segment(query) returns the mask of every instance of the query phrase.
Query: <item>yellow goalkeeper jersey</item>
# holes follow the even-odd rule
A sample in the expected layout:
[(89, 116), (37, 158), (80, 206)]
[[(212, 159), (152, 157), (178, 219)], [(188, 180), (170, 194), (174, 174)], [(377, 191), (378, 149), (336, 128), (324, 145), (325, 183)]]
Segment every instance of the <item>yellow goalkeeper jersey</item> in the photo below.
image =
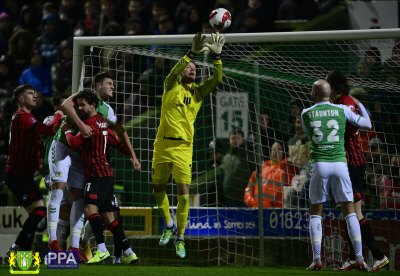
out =
[(171, 70), (164, 83), (164, 90), (162, 98), (162, 105), (160, 118), (160, 122), (157, 133), (155, 143), (164, 139), (180, 139), (192, 143), (194, 135), (194, 123), (203, 100), (209, 93), (213, 91), (222, 80), (222, 64), (221, 60), (214, 60), (214, 75), (204, 82), (198, 83), (194, 83), (185, 86), (179, 82), (179, 77), (191, 59), (185, 54)]

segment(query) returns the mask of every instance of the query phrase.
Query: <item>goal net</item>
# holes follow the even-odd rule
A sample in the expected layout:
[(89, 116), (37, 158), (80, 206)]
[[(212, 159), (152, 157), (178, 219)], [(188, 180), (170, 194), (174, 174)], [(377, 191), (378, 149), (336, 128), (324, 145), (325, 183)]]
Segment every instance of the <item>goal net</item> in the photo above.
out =
[[(151, 164), (154, 141), (159, 120), (164, 80), (173, 65), (189, 50), (193, 36), (83, 37), (74, 39), (74, 64), (73, 91), (92, 86), (92, 77), (100, 71), (108, 70), (115, 76), (115, 93), (110, 103), (127, 130), (142, 164), (142, 171), (135, 173), (129, 161), (116, 153), (112, 159), (116, 177), (116, 189), (123, 207), (138, 207), (135, 212), (126, 211), (123, 221), (126, 230), (130, 230), (133, 248), (144, 263), (163, 264), (185, 263), (215, 265), (265, 265), (306, 266), (313, 259), (308, 234), (309, 205), (308, 190), (310, 167), (308, 161), (308, 141), (302, 132), (299, 117), (301, 110), (311, 105), (310, 98), (311, 84), (318, 79), (324, 79), (331, 70), (339, 70), (347, 75), (351, 89), (351, 94), (362, 101), (370, 112), (374, 129), (368, 132), (360, 132), (360, 142), (367, 161), (367, 181), (363, 206), (364, 214), (370, 222), (379, 245), (391, 261), (390, 268), (400, 269), (399, 229), (400, 205), (399, 161), (400, 124), (399, 120), (400, 44), (396, 42), (400, 35), (398, 30), (376, 30), (255, 34), (227, 34), (223, 54), (223, 83), (205, 99), (195, 124), (193, 167), (193, 180), (190, 187), (191, 205), (186, 232), (187, 259), (182, 262), (176, 258), (173, 244), (160, 248), (158, 242), (163, 224), (154, 205), (151, 182)], [(343, 218), (335, 203), (331, 201), (325, 204), (324, 219), (323, 260), (326, 267), (335, 267), (348, 258), (349, 246), (346, 239)], [(196, 56), (197, 75), (196, 81), (201, 82), (213, 74), (212, 54), (203, 53)], [(168, 186), (170, 205), (177, 206), (176, 189), (171, 180)], [(230, 146), (230, 138), (236, 138), (244, 134), (244, 143), (238, 147)], [(372, 256), (364, 246), (364, 254), (371, 264)], [(150, 219), (150, 230), (142, 231)], [(150, 215), (142, 215), (147, 208), (151, 208)]]

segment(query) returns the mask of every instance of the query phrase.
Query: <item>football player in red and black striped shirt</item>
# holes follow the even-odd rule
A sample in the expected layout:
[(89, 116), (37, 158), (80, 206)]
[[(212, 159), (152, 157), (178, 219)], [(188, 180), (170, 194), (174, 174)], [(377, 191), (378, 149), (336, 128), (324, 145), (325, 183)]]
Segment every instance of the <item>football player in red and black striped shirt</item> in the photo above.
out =
[(29, 214), (15, 242), (10, 250), (31, 250), (32, 245), (38, 223), (46, 216), (46, 208), (44, 204), (42, 195), (38, 187), (34, 181), (34, 174), (38, 167), (40, 139), (41, 135), (49, 136), (54, 134), (55, 128), (63, 114), (60, 110), (56, 112), (52, 124), (46, 125), (36, 119), (31, 112), (37, 105), (38, 92), (30, 85), (21, 85), (16, 87), (13, 93), (18, 105), (18, 109), (13, 115), (11, 120), (9, 146), (9, 153), (5, 169), (6, 175), (6, 185)]
[[(365, 175), (366, 167), (366, 163), (360, 143), (359, 133), (358, 128), (348, 123), (347, 122), (345, 133), (345, 147), (349, 173), (353, 189), (355, 210), (360, 224), (362, 237), (362, 241), (364, 241), (374, 257), (374, 262), (370, 269), (370, 270), (375, 271), (389, 264), (389, 260), (383, 253), (379, 247), (374, 237), (371, 226), (364, 216), (361, 209), (362, 201), (364, 194), (364, 187), (366, 184)], [(331, 100), (336, 104), (342, 104), (350, 107), (353, 112), (357, 114), (359, 113), (357, 105), (359, 101), (353, 97), (349, 96), (350, 89), (345, 75), (339, 71), (332, 71), (327, 75), (326, 79), (331, 86), (332, 91)], [(355, 268), (355, 258), (354, 251), (350, 245), (350, 249), (349, 260), (343, 263), (339, 270), (349, 270)], [(347, 241), (350, 241), (349, 236)]]
[(122, 225), (114, 216), (112, 203), (114, 191), (113, 185), (114, 181), (113, 171), (107, 159), (107, 150), (108, 146), (112, 146), (116, 147), (125, 155), (130, 156), (130, 150), (123, 144), (114, 131), (110, 130), (106, 121), (96, 110), (99, 100), (93, 92), (88, 89), (77, 94), (74, 98), (74, 102), (82, 116), (86, 117), (84, 123), (92, 128), (92, 135), (88, 138), (84, 138), (80, 132), (73, 136), (70, 130), (65, 131), (67, 142), (73, 149), (81, 149), (84, 171), (86, 179), (86, 184), (84, 192), (84, 198), (85, 204), (84, 208), (85, 214), (92, 228), (97, 244), (97, 250), (93, 258), (87, 263), (97, 263), (109, 257), (110, 255), (105, 246), (103, 231), (104, 227), (100, 215), (101, 214), (108, 228), (113, 234), (115, 243), (122, 245), (123, 253), (122, 259), (124, 263), (128, 263), (132, 264), (137, 262), (137, 257), (130, 247), (124, 232)]

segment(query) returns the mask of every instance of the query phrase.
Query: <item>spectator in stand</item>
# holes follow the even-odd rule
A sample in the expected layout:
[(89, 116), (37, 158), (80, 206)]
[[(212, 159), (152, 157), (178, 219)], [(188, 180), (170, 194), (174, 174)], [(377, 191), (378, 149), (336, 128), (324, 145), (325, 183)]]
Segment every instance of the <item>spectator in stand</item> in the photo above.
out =
[(98, 17), (96, 17), (94, 21), (91, 35), (96, 35), (100, 36), (104, 34), (104, 30), (105, 26), (107, 26), (109, 22), (113, 21), (122, 24), (122, 22), (123, 18), (118, 18), (117, 12), (116, 9), (116, 2), (112, 0), (101, 0), (100, 13)]
[(40, 24), (40, 13), (37, 12), (32, 5), (28, 4), (27, 4), (23, 6), (19, 12), (19, 20), (17, 25), (15, 26), (14, 31), (15, 32), (22, 29), (29, 31), (36, 36), (38, 28)]
[(368, 80), (370, 76), (370, 67), (366, 60), (364, 59), (362, 59), (357, 63), (356, 68), (356, 74), (359, 78), (366, 79)]
[(12, 27), (10, 17), (6, 12), (0, 12), (0, 56), (7, 53), (8, 45), (8, 41), (11, 35), (12, 31)]
[(13, 69), (13, 65), (11, 60), (9, 56), (3, 54), (0, 58), (0, 97), (11, 97), (13, 89), (17, 86), (18, 82), (18, 78), (15, 74)]
[[(272, 119), (270, 117), (266, 112), (261, 112), (257, 121), (259, 125), (255, 125), (255, 130), (254, 128), (253, 133), (260, 133), (261, 147), (263, 156), (263, 160), (270, 159), (270, 150), (273, 144), (278, 140), (282, 140), (282, 136), (279, 132), (275, 130)], [(256, 136), (257, 135), (251, 134), (248, 139), (251, 143), (255, 144), (257, 143)]]
[(302, 100), (301, 100), (297, 98), (292, 98), (289, 102), (288, 106), (289, 112), (285, 114), (285, 118), (283, 122), (279, 125), (279, 130), (282, 134), (283, 138), (283, 141), (287, 141), (292, 137), (295, 135), (295, 123), (294, 125), (297, 116), (300, 116), (304, 106)]
[(140, 98), (140, 102), (136, 101), (140, 105), (152, 107), (157, 107), (161, 106), (161, 100), (163, 93), (163, 84), (166, 77), (170, 71), (171, 66), (169, 61), (162, 57), (156, 57), (147, 70), (143, 71), (137, 81), (141, 84)]
[(30, 64), (30, 60), (33, 50), (33, 46), (35, 39), (34, 35), (30, 31), (23, 29), (19, 29), (12, 34), (9, 41), (8, 51), (8, 55), (13, 62), (14, 66), (15, 73), (17, 76), (21, 75), (22, 71), (26, 69)]
[(72, 35), (72, 31), (77, 24), (79, 22), (84, 18), (84, 14), (81, 7), (77, 2), (76, 0), (61, 0), (58, 12), (60, 19), (63, 23), (63, 26), (65, 26), (65, 31), (66, 31), (63, 35), (68, 36)]
[(237, 26), (237, 28), (233, 30), (233, 32), (242, 33), (252, 33), (257, 32), (272, 31), (272, 27), (268, 30), (266, 30), (266, 26), (264, 22), (265, 20), (265, 14), (263, 17), (260, 13), (258, 9), (247, 9), (245, 13), (243, 25)]
[(217, 138), (211, 140), (209, 144), (208, 151), (209, 162), (207, 163), (207, 167), (205, 172), (199, 174), (198, 177), (193, 180), (190, 186), (190, 193), (189, 191), (191, 201), (196, 201), (198, 198), (198, 205), (202, 207), (212, 207), (223, 206), (224, 200), (224, 193), (222, 189), (222, 181), (218, 177), (218, 173), (219, 167), (226, 152), (227, 143), (221, 139)]
[(393, 47), (391, 56), (385, 61), (384, 66), (385, 68), (389, 68), (393, 71), (394, 71), (398, 74), (400, 74), (400, 42), (397, 42)]
[(58, 95), (60, 96), (65, 94), (67, 88), (71, 85), (72, 81), (72, 67), (73, 47), (73, 43), (72, 39), (68, 39), (61, 42), (58, 47), (58, 57), (55, 63), (52, 64), (51, 69), (52, 90), (54, 95)]
[(141, 33), (147, 33), (150, 15), (150, 13), (146, 8), (144, 2), (144, 0), (129, 0), (127, 4), (127, 11), (126, 20), (127, 18), (126, 25), (130, 18), (138, 18), (140, 19), (141, 27)]
[[(41, 93), (46, 97), (52, 96), (51, 74), (49, 66), (43, 62), (43, 58), (39, 52), (33, 52), (31, 59), (31, 64), (28, 68), (24, 70), (19, 79), (20, 84), (28, 84), (32, 85), (35, 89)], [(40, 120), (43, 121), (44, 117)]]
[(383, 143), (381, 139), (377, 137), (373, 137), (369, 142), (369, 151), (366, 155), (366, 161), (367, 165), (366, 170), (366, 177), (367, 187), (365, 199), (365, 203), (367, 208), (379, 208), (379, 204), (380, 205), (378, 196), (379, 192), (378, 180), (381, 176), (385, 175), (387, 171), (389, 171), (390, 160), (390, 156), (387, 152), (387, 145)]
[(229, 137), (230, 148), (229, 150), (222, 160), (221, 164), (218, 168), (217, 175), (218, 179), (222, 179), (222, 185), (224, 197), (225, 197), (224, 202), (227, 207), (246, 207), (243, 200), (243, 192), (247, 185), (248, 180), (251, 174), (255, 169), (255, 156), (252, 155), (253, 150), (248, 150), (253, 146), (246, 142), (243, 131), (239, 129), (235, 129), (230, 132)]
[(173, 20), (168, 14), (163, 14), (165, 15), (160, 16), (157, 22), (157, 29), (154, 34), (157, 35), (167, 35), (176, 34), (176, 30), (174, 21)]
[(384, 175), (378, 178), (378, 184), (380, 187), (380, 209), (391, 209), (400, 210), (400, 156), (393, 156), (391, 159), (391, 163), (390, 170)]
[(58, 10), (56, 4), (54, 2), (48, 1), (49, 2), (45, 2), (42, 7), (42, 18), (43, 18), (50, 14), (58, 14)]
[(288, 147), (289, 155), (287, 159), (288, 163), (292, 164), (296, 168), (291, 168), (291, 171), (294, 172), (293, 170), (298, 172), (309, 160), (309, 148), (310, 142), (307, 135), (304, 132), (301, 121), (301, 116), (296, 116), (295, 123), (294, 122), (295, 128), (295, 135), (289, 139), (288, 143)]
[[(265, 208), (283, 208), (283, 187), (289, 185), (289, 179), (286, 168), (286, 161), (284, 157), (283, 147), (279, 142), (275, 142), (272, 146), (270, 155), (270, 159), (263, 162), (261, 175), (262, 181), (262, 195), (263, 201), (262, 206)], [(251, 207), (258, 208), (258, 194), (257, 171), (254, 170), (250, 178), (244, 194), (244, 201), (247, 207)]]
[(81, 24), (77, 24), (75, 27), (78, 25), (81, 25), (84, 31), (83, 33), (87, 35), (93, 34), (93, 29), (94, 23), (99, 15), (100, 13), (100, 8), (98, 2), (94, 0), (90, 0), (85, 2), (84, 7), (84, 18), (82, 23)]
[(148, 29), (148, 33), (151, 34), (155, 34), (158, 30), (158, 22), (161, 16), (168, 14), (167, 11), (167, 9), (164, 3), (164, 2), (159, 0), (152, 3), (151, 8), (151, 13), (152, 17), (150, 17)]
[(40, 34), (36, 41), (35, 49), (40, 52), (44, 60), (49, 66), (56, 61), (58, 54), (58, 45), (61, 40), (62, 34), (61, 23), (58, 14), (54, 13), (49, 13), (43, 17), (42, 21), (42, 25)]
[(376, 93), (372, 98), (372, 102), (371, 115), (374, 121), (375, 130), (377, 134), (383, 141), (388, 147), (388, 152), (394, 154), (396, 153), (396, 146), (399, 142), (398, 137), (399, 133), (398, 129), (399, 119), (397, 113), (398, 111), (392, 108), (389, 104), (389, 102), (394, 102), (398, 100), (394, 97), (392, 100), (385, 95)]
[(255, 0), (247, 0), (247, 6), (240, 12), (235, 20), (232, 28), (233, 32), (260, 32), (264, 31), (267, 32), (274, 31), (274, 22), (279, 4), (276, 0), (269, 1)]
[(369, 70), (369, 74), (371, 77), (371, 79), (379, 81), (382, 80), (383, 75), (382, 74), (382, 69), (383, 71), (381, 56), (379, 49), (377, 47), (371, 46), (364, 53), (364, 58), (366, 62), (368, 65)]
[(388, 83), (395, 84), (395, 85), (399, 84), (400, 80), (400, 76), (399, 74), (400, 72), (398, 72), (393, 68), (389, 67), (385, 64), (382, 69), (383, 81), (385, 81)]
[(200, 11), (197, 6), (191, 6), (189, 7), (188, 7), (185, 14), (184, 15), (184, 22), (179, 25), (178, 28), (178, 34), (192, 34), (201, 31), (202, 22), (201, 21), (200, 15)]
[(284, 0), (279, 8), (278, 15), (278, 20), (310, 20), (318, 16), (320, 12), (319, 7), (317, 2), (313, 0)]
[(146, 34), (145, 32), (146, 28), (143, 26), (141, 18), (136, 16), (132, 16), (126, 21), (125, 26), (125, 35), (131, 35), (129, 36), (136, 35), (142, 35)]
[(118, 22), (114, 21), (109, 21), (105, 27), (104, 26), (103, 32), (103, 36), (117, 36), (122, 35), (124, 30), (120, 24)]

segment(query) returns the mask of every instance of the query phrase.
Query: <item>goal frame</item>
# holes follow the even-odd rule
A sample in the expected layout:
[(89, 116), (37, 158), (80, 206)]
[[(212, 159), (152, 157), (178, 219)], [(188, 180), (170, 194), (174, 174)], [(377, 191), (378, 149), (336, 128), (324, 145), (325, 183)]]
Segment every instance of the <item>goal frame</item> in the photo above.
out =
[[(392, 28), (390, 29), (375, 29), (353, 30), (320, 31), (298, 32), (255, 33), (231, 33), (225, 34), (227, 44), (234, 43), (281, 42), (279, 43), (303, 41), (322, 41), (345, 40), (391, 39), (400, 39), (400, 28)], [(135, 36), (81, 37), (75, 37), (73, 47), (72, 93), (78, 92), (82, 70), (82, 66), (85, 47), (99, 46), (126, 45), (190, 45), (193, 38), (193, 33), (186, 35), (151, 35)], [(259, 223), (260, 241), (259, 247), (260, 255), (260, 266), (264, 266), (264, 244), (262, 240), (262, 235), (263, 231), (262, 226), (263, 224), (261, 220)], [(206, 34), (208, 39), (211, 34)], [(262, 220), (262, 214), (258, 218)], [(257, 93), (257, 84), (256, 87), (255, 93)], [(257, 65), (254, 66), (256, 71)]]

